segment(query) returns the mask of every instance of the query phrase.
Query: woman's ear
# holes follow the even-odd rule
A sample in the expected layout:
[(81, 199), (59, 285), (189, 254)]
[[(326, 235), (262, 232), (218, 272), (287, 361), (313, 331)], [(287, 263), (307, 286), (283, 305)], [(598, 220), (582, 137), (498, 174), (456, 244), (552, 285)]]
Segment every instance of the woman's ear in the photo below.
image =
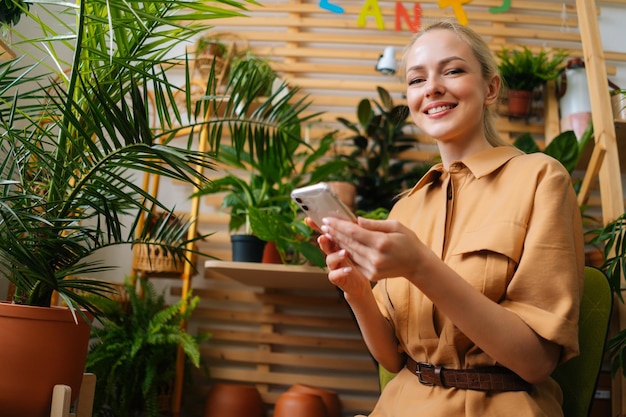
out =
[(491, 79), (486, 86), (487, 88), (485, 98), (485, 105), (489, 106), (497, 101), (499, 97), (501, 85), (501, 79), (499, 75), (494, 75)]

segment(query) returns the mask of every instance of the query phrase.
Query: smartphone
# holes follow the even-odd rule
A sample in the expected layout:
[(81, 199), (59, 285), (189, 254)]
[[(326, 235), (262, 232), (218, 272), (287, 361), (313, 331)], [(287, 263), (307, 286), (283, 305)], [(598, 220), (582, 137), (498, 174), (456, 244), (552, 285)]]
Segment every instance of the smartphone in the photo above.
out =
[(291, 194), (291, 198), (297, 203), (307, 216), (314, 221), (316, 225), (321, 226), (323, 217), (333, 217), (355, 222), (357, 221), (355, 214), (350, 210), (332, 190), (327, 183), (322, 182), (316, 184), (294, 189)]

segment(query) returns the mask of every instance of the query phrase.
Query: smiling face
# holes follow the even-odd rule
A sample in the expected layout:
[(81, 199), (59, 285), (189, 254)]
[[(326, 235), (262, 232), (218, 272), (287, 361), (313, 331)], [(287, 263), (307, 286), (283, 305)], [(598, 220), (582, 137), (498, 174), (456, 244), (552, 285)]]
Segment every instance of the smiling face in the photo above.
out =
[(428, 31), (420, 36), (409, 49), (405, 58), (406, 65), (407, 101), (413, 120), (422, 131), (437, 140), (440, 147), (457, 149), (458, 157), (462, 157), (472, 150), (481, 149), (489, 145), (485, 137), (483, 121), (486, 106), (493, 104), (497, 100), (501, 79), (496, 75), (490, 76), (488, 82), (483, 75), (480, 63), (468, 43), (451, 30), (441, 28)]

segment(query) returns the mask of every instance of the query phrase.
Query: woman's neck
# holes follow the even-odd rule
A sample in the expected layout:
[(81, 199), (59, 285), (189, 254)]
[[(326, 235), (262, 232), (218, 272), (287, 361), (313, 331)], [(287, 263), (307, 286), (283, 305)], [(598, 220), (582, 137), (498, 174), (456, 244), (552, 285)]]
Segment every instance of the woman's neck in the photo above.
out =
[(445, 142), (437, 141), (437, 144), (443, 165), (444, 169), (448, 170), (451, 164), (456, 161), (460, 161), (474, 154), (484, 151), (493, 147), (486, 139), (481, 140), (476, 140), (469, 142), (460, 143), (456, 142)]

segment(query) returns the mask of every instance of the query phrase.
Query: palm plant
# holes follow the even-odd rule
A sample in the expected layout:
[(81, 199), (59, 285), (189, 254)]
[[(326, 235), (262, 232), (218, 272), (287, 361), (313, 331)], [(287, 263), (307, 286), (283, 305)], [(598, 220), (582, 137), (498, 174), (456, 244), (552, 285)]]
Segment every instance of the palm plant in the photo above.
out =
[[(194, 113), (188, 70), (183, 88), (168, 79), (167, 71), (178, 62), (170, 57), (175, 44), (207, 29), (207, 21), (239, 14), (245, 7), (236, 1), (222, 0), (222, 8), (199, 1), (177, 2), (168, 1), (140, 2), (86, 0), (76, 4), (62, 3), (38, 4), (37, 10), (26, 13), (42, 30), (41, 38), (14, 33), (15, 49), (19, 50), (28, 44), (39, 56), (35, 64), (27, 64), (25, 56), (0, 63), (0, 151), (2, 155), (0, 190), (0, 265), (16, 288), (15, 302), (49, 307), (54, 290), (68, 305), (96, 309), (84, 293), (106, 294), (107, 284), (79, 277), (114, 268), (89, 258), (98, 250), (112, 245), (147, 243), (159, 245), (184, 260), (197, 236), (182, 240), (177, 228), (157, 227), (148, 234), (143, 229), (142, 216), (156, 208), (168, 212), (172, 210), (135, 184), (133, 173), (144, 171), (192, 184), (204, 183), (207, 178), (196, 168), (212, 169), (215, 154), (196, 151), (192, 140), (203, 125), (212, 132), (212, 151), (218, 151), (222, 128), (239, 133), (237, 148), (262, 137), (279, 144), (284, 134), (281, 123), (269, 116), (262, 120), (254, 115), (204, 121), (199, 106)], [(180, 111), (174, 103), (175, 92), (182, 91), (186, 96), (186, 108)], [(209, 93), (204, 103), (204, 111), (224, 101)], [(61, 16), (68, 13), (77, 18), (75, 27), (65, 24)], [(124, 219), (126, 214), (135, 218), (125, 231)], [(64, 47), (73, 53), (68, 61), (62, 60)], [(46, 14), (57, 26), (48, 24), (40, 15)], [(183, 130), (190, 127), (187, 137), (177, 139)], [(54, 32), (58, 25), (71, 34)], [(212, 74), (207, 85), (214, 91)], [(188, 222), (182, 222), (180, 228), (188, 228)]]

